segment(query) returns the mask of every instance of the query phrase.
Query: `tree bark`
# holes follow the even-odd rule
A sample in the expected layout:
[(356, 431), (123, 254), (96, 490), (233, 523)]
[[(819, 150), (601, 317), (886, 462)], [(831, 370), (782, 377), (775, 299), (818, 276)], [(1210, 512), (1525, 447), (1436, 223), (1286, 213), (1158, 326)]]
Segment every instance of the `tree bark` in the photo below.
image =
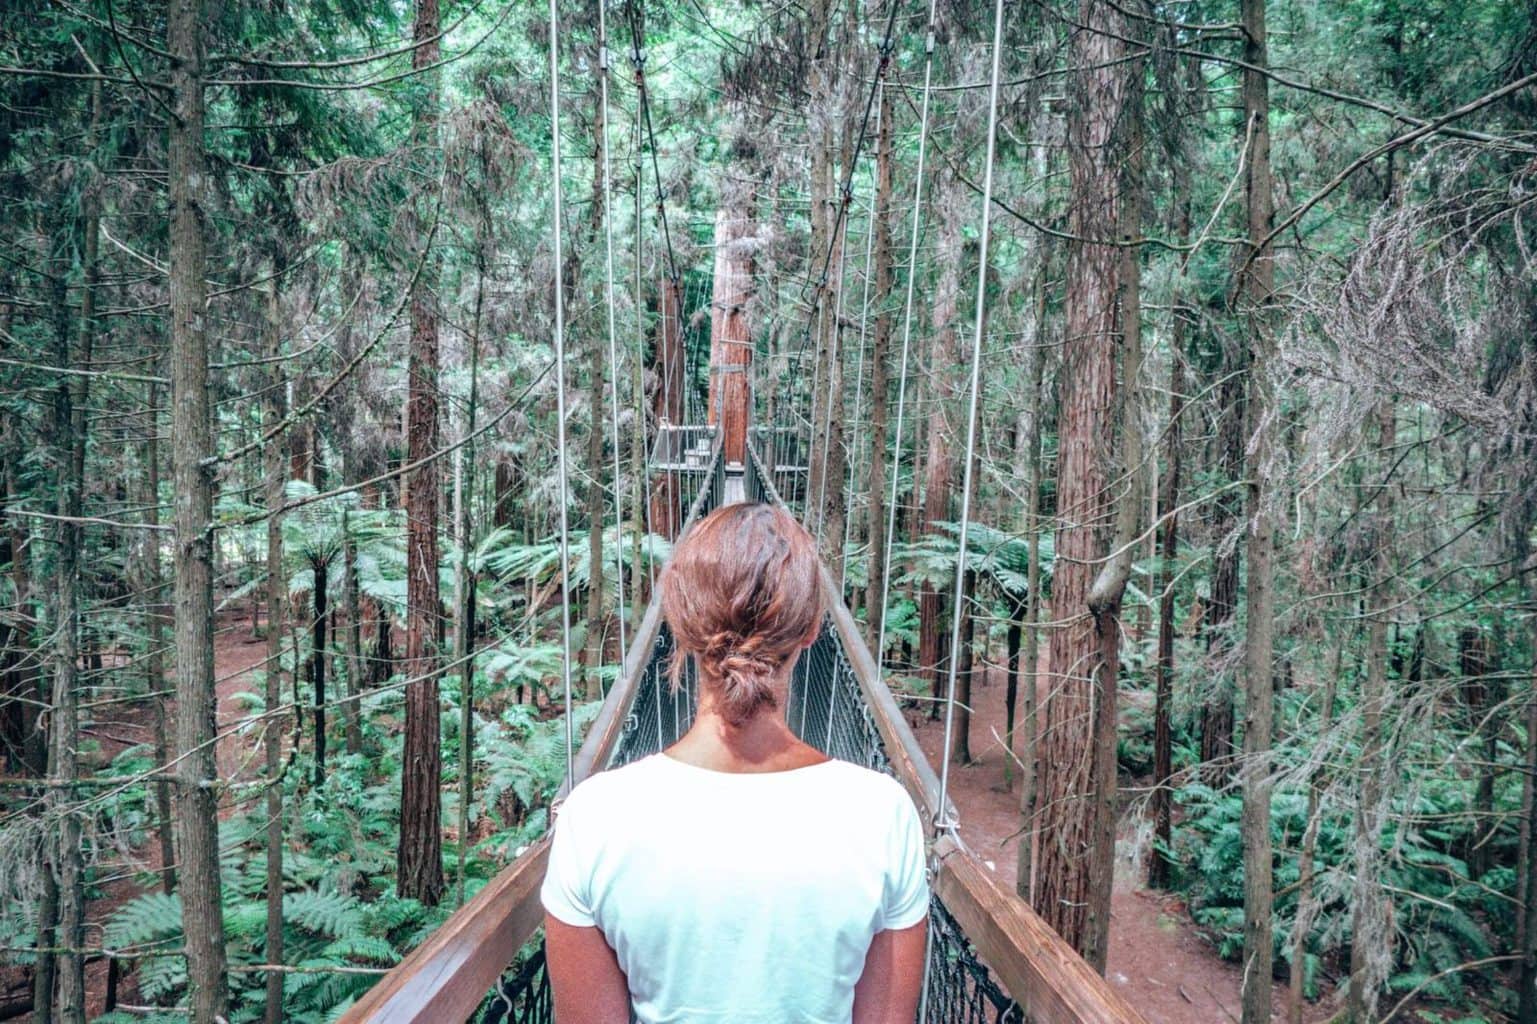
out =
[[(590, 332), (589, 367), (589, 418), (586, 451), (587, 481), (585, 499), (588, 534), (589, 577), (585, 637), (581, 658), (584, 694), (589, 701), (602, 699), (603, 694), (601, 676), (606, 628), (605, 601), (606, 561), (603, 554), (604, 514), (604, 479), (608, 475), (604, 457), (605, 333), (594, 329)], [(592, 137), (594, 141), (591, 238), (603, 238), (608, 211), (604, 200), (604, 181), (607, 139), (607, 112), (600, 98), (605, 95), (595, 80)], [(592, 308), (607, 316), (607, 294), (600, 284)]]
[(343, 721), (345, 749), (350, 756), (362, 753), (362, 740), (359, 699), (363, 689), (363, 661), (361, 644), (362, 608), (356, 569), (357, 545), (351, 534), (351, 518), (344, 508), (341, 520), (343, 543), (341, 554), (342, 564), (342, 601), (345, 620), (343, 639), (346, 686), (341, 711)]
[[(956, 466), (954, 456), (958, 434), (949, 426), (959, 394), (959, 349), (955, 324), (958, 311), (963, 243), (957, 193), (959, 184), (946, 175), (936, 175), (931, 206), (940, 226), (935, 256), (940, 271), (933, 299), (931, 344), (928, 363), (929, 409), (927, 420), (927, 448), (924, 463), (923, 534), (930, 536), (940, 533), (941, 524), (950, 521)], [(944, 625), (945, 597), (937, 580), (922, 580), (919, 585), (919, 670), (930, 679), (931, 717), (938, 717), (946, 676), (945, 660), (949, 631)]]
[(1038, 698), (1039, 618), (1041, 607), (1041, 567), (1040, 563), (1042, 452), (1042, 402), (1046, 362), (1045, 287), (1047, 262), (1043, 255), (1037, 270), (1034, 295), (1035, 335), (1030, 357), (1034, 360), (1030, 395), (1027, 400), (1028, 424), (1028, 468), (1025, 529), (1028, 540), (1027, 588), (1023, 623), (1023, 687), (1024, 697), (1020, 803), (1021, 832), (1017, 854), (1016, 892), (1026, 900), (1031, 899), (1036, 837), (1036, 811), (1039, 759), (1039, 702)]
[[(1524, 835), (1527, 855), (1520, 868), (1525, 877), (1526, 900), (1521, 910), (1523, 923), (1519, 967), (1517, 1024), (1537, 1024), (1537, 898), (1532, 897), (1537, 891), (1537, 837), (1537, 807), (1533, 807), (1532, 792), (1537, 779), (1537, 616), (1528, 622), (1530, 645), (1530, 688), (1526, 708), (1526, 732), (1527, 736), (1526, 769), (1529, 782), (1525, 804)], [(1528, 576), (1528, 606), (1537, 608), (1537, 582)]]
[(1175, 598), (1172, 571), (1178, 552), (1178, 508), (1181, 478), (1182, 420), (1184, 406), (1183, 343), (1186, 323), (1182, 309), (1176, 309), (1173, 325), (1167, 427), (1165, 441), (1167, 467), (1160, 483), (1158, 514), (1161, 520), (1160, 539), (1160, 568), (1158, 573), (1159, 615), (1155, 677), (1154, 744), (1154, 788), (1151, 800), (1155, 842), (1150, 861), (1148, 885), (1155, 888), (1167, 888), (1172, 884), (1174, 862), (1172, 856), (1172, 796), (1173, 774), (1171, 720), (1173, 699)]
[[(266, 666), (264, 688), (267, 713), (274, 714), (282, 702), (282, 653), (287, 620), (288, 584), (285, 568), (281, 509), (284, 503), (286, 478), (285, 439), (280, 429), (287, 412), (281, 360), (283, 331), (280, 320), (278, 259), (274, 257), (267, 303), (265, 356), (269, 361), (268, 381), (263, 395), (264, 433), (269, 433), (263, 452), (265, 502), (268, 514), (266, 526), (267, 628), (265, 639)], [(264, 959), (269, 963), (282, 964), (284, 954), (282, 897), (284, 890), (282, 866), (284, 858), (282, 764), (283, 719), (277, 717), (268, 723), (264, 738), (266, 838), (266, 905)], [(282, 1024), (283, 973), (270, 971), (265, 978), (264, 1024)]]
[[(160, 693), (165, 684), (164, 643), (165, 639), (164, 584), (161, 562), (159, 498), (160, 487), (158, 429), (159, 383), (147, 384), (141, 504), (145, 510), (144, 521), (148, 527), (139, 540), (139, 585), (144, 601), (142, 625), (146, 638), (145, 672), (147, 692), (151, 693), (150, 703), (156, 764), (165, 765), (170, 763), (170, 746), (167, 729), (166, 700)], [(162, 774), (154, 783), (156, 829), (161, 860), (161, 887), (165, 895), (171, 895), (176, 886), (176, 877), (171, 786)]]
[(707, 422), (721, 430), (723, 456), (728, 463), (745, 463), (750, 402), (750, 379), (753, 352), (748, 310), (753, 294), (755, 227), (751, 215), (752, 191), (740, 185), (727, 185), (716, 219), (714, 237), (715, 246), (711, 319), (711, 366)]
[(324, 783), (326, 771), (326, 688), (328, 633), (328, 622), (331, 611), (328, 592), (329, 558), (316, 558), (311, 561), (313, 584), (311, 593), (313, 614), (309, 663), (309, 671), (312, 695), (312, 713), (314, 744), (314, 784), (318, 787)]
[[(889, 305), (893, 287), (891, 208), (893, 185), (893, 137), (891, 99), (883, 84), (879, 90), (879, 130), (877, 138), (874, 220), (874, 304), (877, 311), (873, 328), (870, 387), (871, 415), (867, 496), (868, 575), (865, 600), (867, 640), (873, 647), (881, 631), (877, 619), (887, 584), (886, 575), (887, 461), (890, 345), (892, 333), (892, 312)], [(883, 662), (884, 651), (873, 651), (878, 665)]]
[(217, 812), (218, 778), (214, 741), (217, 694), (214, 686), (212, 572), (213, 438), (211, 422), (206, 277), (206, 234), (212, 193), (203, 150), (203, 0), (170, 0), (167, 21), (168, 50), (175, 55), (170, 74), (172, 118), (169, 123), (170, 269), (173, 464), (175, 495), (175, 596), (177, 807), (184, 943), (188, 964), (188, 1006), (193, 1024), (210, 1024), (227, 1014), (228, 990), (222, 909)]
[(1243, 672), (1245, 697), (1242, 835), (1244, 870), (1244, 967), (1241, 1024), (1268, 1024), (1271, 1016), (1274, 953), (1272, 931), (1273, 879), (1270, 754), (1273, 728), (1274, 524), (1267, 494), (1278, 405), (1269, 376), (1274, 352), (1268, 311), (1274, 300), (1274, 257), (1262, 240), (1268, 238), (1274, 217), (1271, 173), (1267, 65), (1266, 0), (1241, 0), (1241, 16), (1245, 38), (1242, 90), (1249, 145), (1246, 162), (1247, 238), (1239, 291), (1245, 304), (1251, 358), (1246, 499), (1248, 518), (1245, 546), (1249, 564), (1246, 595), (1246, 621)]
[[(442, 610), (438, 584), (439, 546), (438, 529), (440, 467), (431, 457), (438, 447), (438, 325), (433, 293), (435, 283), (430, 254), (424, 254), (427, 263), (410, 300), (411, 333), (408, 359), (407, 462), (420, 465), (405, 477), (405, 508), (407, 520), (407, 597), (405, 671), (412, 682), (407, 685), (402, 770), (401, 823), (397, 865), (397, 889), (401, 895), (435, 906), (445, 889), (441, 857), (441, 747), (439, 681)], [(422, 72), (439, 60), (439, 0), (417, 0), (414, 29), (413, 67)], [(416, 114), (416, 130), (425, 140), (435, 134), (437, 95), (434, 81)], [(422, 232), (421, 245), (430, 244)]]
[(1111, 513), (1109, 477), (1115, 451), (1117, 303), (1121, 296), (1122, 257), (1117, 247), (1092, 240), (1119, 236), (1118, 204), (1128, 87), (1123, 61), (1127, 19), (1109, 0), (1082, 0), (1073, 40), (1074, 84), (1067, 128), (1071, 189), (1061, 397), (1058, 514), (1052, 604), (1053, 619), (1062, 624), (1051, 634), (1045, 740), (1040, 759), (1039, 847), (1033, 903), (1046, 920), (1098, 970), (1103, 971), (1107, 947), (1111, 878), (1095, 871), (1111, 861), (1113, 824), (1098, 820), (1114, 793), (1114, 750), (1109, 753), (1110, 772), (1095, 747), (1108, 717), (1112, 729), (1117, 625), (1113, 614), (1091, 614), (1089, 602), (1095, 579), (1109, 552)]
[(973, 646), (975, 637), (975, 617), (973, 605), (975, 585), (975, 571), (968, 568), (963, 578), (963, 593), (958, 597), (962, 602), (962, 629), (957, 656), (957, 688), (951, 749), (949, 755), (953, 764), (968, 765), (973, 761), (969, 740), (975, 657)]
[[(79, 764), (80, 560), (83, 528), (75, 520), (82, 515), (86, 379), (60, 375), (55, 389), (52, 430), (57, 520), (54, 525), (55, 562), (52, 592), (54, 636), (50, 657), (52, 679), (49, 778), (67, 783), (79, 778)], [(82, 828), (72, 789), (56, 786), (48, 789), (45, 804), (56, 825), (52, 866), (57, 876), (57, 944), (70, 952), (58, 954), (54, 1019), (67, 1024), (84, 1024), (86, 1018), (84, 962), (84, 869), (81, 848)], [(82, 296), (80, 343), (71, 351), (72, 324), (65, 286), (65, 268), (56, 264), (54, 307), (58, 366), (70, 367), (74, 357), (89, 366), (95, 283), (96, 217), (88, 213), (84, 238), (86, 283)], [(68, 240), (71, 229), (59, 232)]]
[[(682, 303), (679, 281), (663, 280), (660, 288), (658, 333), (654, 356), (656, 383), (653, 398), (653, 414), (658, 428), (667, 425), (681, 425), (685, 416), (684, 387), (684, 356), (680, 322)], [(651, 494), (650, 531), (670, 541), (675, 540), (682, 526), (683, 509), (676, 474), (664, 471), (653, 481)]]

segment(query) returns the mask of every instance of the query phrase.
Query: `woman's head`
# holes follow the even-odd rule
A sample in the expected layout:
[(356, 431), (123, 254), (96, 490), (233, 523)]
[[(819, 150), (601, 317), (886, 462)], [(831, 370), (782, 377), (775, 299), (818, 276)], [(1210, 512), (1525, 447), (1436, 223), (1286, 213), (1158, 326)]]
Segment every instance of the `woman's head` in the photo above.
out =
[[(678, 657), (694, 655), (703, 683), (723, 717), (732, 725), (742, 725), (762, 710), (779, 705), (782, 671), (814, 637), (823, 613), (816, 551), (813, 539), (786, 511), (765, 504), (734, 504), (718, 509), (693, 526), (678, 543), (661, 580), (663, 612), (678, 645)], [(675, 682), (682, 661), (675, 659), (673, 669)]]

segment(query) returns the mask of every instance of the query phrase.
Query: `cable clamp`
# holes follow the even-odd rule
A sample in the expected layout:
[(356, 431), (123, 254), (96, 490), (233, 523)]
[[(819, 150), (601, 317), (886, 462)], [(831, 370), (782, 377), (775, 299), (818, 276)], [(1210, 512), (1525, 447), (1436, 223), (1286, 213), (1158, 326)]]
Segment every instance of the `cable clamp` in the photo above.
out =
[(927, 33), (925, 45), (925, 53), (929, 55), (933, 54), (936, 43), (936, 36), (934, 28), (931, 24)]
[(598, 64), (600, 71), (606, 74), (610, 69), (610, 53), (606, 44), (599, 45), (598, 58)]

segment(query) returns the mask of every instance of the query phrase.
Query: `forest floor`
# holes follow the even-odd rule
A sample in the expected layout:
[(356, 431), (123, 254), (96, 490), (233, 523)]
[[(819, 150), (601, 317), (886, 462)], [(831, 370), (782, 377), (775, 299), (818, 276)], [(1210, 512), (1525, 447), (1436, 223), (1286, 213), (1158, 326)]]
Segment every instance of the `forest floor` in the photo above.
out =
[[(1211, 942), (1199, 931), (1179, 897), (1146, 888), (1145, 857), (1131, 857), (1140, 823), (1129, 810), (1119, 823), (1107, 978), (1151, 1024), (1236, 1024), (1240, 1017), (1241, 966), (1221, 959)], [(948, 790), (957, 810), (961, 837), (1006, 888), (1013, 890), (1017, 876), (1017, 831), (1019, 827), (1019, 775), (1015, 769), (1010, 786), (1004, 786), (1004, 766), (1009, 759), (1002, 737), (1005, 730), (1005, 688), (1002, 673), (989, 673), (986, 683), (979, 672), (974, 690), (970, 741), (972, 764), (952, 767)], [(908, 710), (907, 717), (932, 765), (939, 771), (944, 720), (930, 718), (921, 710)], [(1327, 1021), (1338, 1011), (1328, 997), (1303, 1007), (1304, 1024)], [(1284, 983), (1276, 985), (1272, 1003), (1276, 1020), (1284, 1020), (1288, 996)]]
[[(216, 724), (222, 733), (248, 714), (241, 696), (253, 692), (252, 671), (260, 667), (266, 655), (265, 642), (252, 636), (249, 614), (233, 612), (220, 616), (215, 642), (215, 674), (218, 700)], [(131, 852), (134, 872), (115, 875), (103, 884), (101, 897), (89, 901), (86, 910), (88, 939), (100, 934), (99, 927), (124, 904), (147, 890), (141, 880), (162, 867), (159, 844), (152, 835), (145, 844)], [(99, 718), (92, 730), (101, 750), (95, 757), (105, 764), (132, 746), (154, 743), (152, 719), (141, 706), (121, 705), (122, 710)], [(216, 751), (221, 779), (248, 782), (260, 768), (255, 759), (259, 756), (253, 733), (232, 731), (220, 738)], [(101, 958), (87, 962), (87, 1011), (90, 1018), (105, 1012), (109, 964)], [(137, 993), (131, 976), (121, 983), (117, 995), (119, 1003), (134, 1003)], [(26, 992), (18, 984), (8, 998), (22, 1000)]]

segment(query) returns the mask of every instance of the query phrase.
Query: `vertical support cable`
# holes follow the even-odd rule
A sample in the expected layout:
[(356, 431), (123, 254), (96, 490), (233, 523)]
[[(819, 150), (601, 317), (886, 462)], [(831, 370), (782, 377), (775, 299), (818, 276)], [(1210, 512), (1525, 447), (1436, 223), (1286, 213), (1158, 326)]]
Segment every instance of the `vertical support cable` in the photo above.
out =
[[(616, 588), (620, 664), (624, 665), (627, 655), (627, 646), (624, 586), (623, 522), (619, 438), (619, 404), (618, 389), (619, 367), (617, 352), (614, 298), (613, 211), (611, 203), (611, 159), (608, 128), (609, 96), (608, 87), (610, 60), (606, 31), (606, 0), (598, 0), (599, 26), (599, 74), (603, 137), (602, 192), (605, 232), (605, 298), (607, 310), (607, 335), (609, 361), (614, 517), (616, 530), (615, 545)], [(596, 529), (600, 526), (594, 522), (589, 528)]]
[[(944, 735), (940, 751), (941, 771), (935, 832), (955, 835), (958, 824), (949, 811), (948, 790), (960, 629), (968, 539), (971, 494), (973, 485), (973, 458), (978, 407), (980, 359), (985, 316), (985, 293), (990, 235), (990, 216), (995, 150), (1004, 0), (995, 0), (987, 139), (978, 276), (971, 367), (961, 513), (952, 617)], [(926, 1020), (929, 980), (932, 971), (933, 935), (930, 927), (926, 932), (926, 945), (919, 1021)], [(885, 597), (883, 593), (882, 634), (884, 630)], [(927, 108), (927, 79), (926, 75), (925, 112)], [(911, 270), (908, 289), (911, 296)], [(904, 363), (906, 356), (906, 342), (904, 338)]]
[(557, 497), (560, 546), (562, 640), (562, 678), (565, 716), (566, 792), (573, 786), (574, 738), (571, 665), (570, 560), (568, 510), (568, 478), (565, 392), (564, 289), (562, 229), (563, 201), (561, 173), (558, 60), (558, 19), (557, 0), (548, 0), (551, 140), (553, 173), (554, 345), (556, 364), (558, 493)]
[(890, 568), (900, 476), (904, 419), (917, 266), (918, 245), (922, 227), (922, 208), (927, 137), (931, 102), (931, 89), (937, 0), (930, 0), (925, 47), (925, 62), (912, 219), (908, 255), (896, 420), (887, 525), (882, 563), (883, 568), (877, 639), (873, 657), (878, 669), (883, 662), (890, 588)]
[(978, 414), (982, 346), (985, 322), (985, 296), (989, 251), (992, 195), (1001, 55), (1003, 0), (995, 0), (995, 10), (985, 171), (982, 205), (979, 261), (971, 358), (971, 371), (961, 509), (950, 642), (946, 700), (946, 710), (937, 829), (953, 832), (957, 824), (949, 813), (947, 797), (958, 663), (968, 539), (976, 429)]

